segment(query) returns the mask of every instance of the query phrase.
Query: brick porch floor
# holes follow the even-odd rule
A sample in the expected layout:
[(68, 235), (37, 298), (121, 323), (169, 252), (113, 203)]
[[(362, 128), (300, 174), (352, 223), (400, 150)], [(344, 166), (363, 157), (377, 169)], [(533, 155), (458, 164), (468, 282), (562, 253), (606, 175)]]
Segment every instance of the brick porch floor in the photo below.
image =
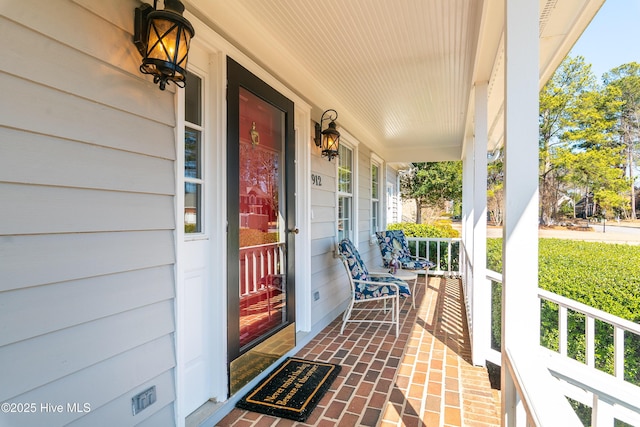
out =
[(305, 423), (301, 423), (237, 409), (228, 414), (218, 425), (222, 427), (279, 426), (346, 426), (411, 426), (444, 427), (462, 426), (485, 427), (500, 425), (500, 393), (491, 389), (486, 369), (470, 365), (470, 345), (459, 280), (429, 277), (426, 293), (424, 283), (418, 286), (416, 300), (422, 302), (416, 310), (412, 309), (410, 298), (402, 302), (400, 336), (396, 338), (389, 325), (365, 324), (348, 324), (344, 334), (340, 336), (340, 318), (334, 321), (297, 353), (297, 357), (342, 364), (341, 373)]

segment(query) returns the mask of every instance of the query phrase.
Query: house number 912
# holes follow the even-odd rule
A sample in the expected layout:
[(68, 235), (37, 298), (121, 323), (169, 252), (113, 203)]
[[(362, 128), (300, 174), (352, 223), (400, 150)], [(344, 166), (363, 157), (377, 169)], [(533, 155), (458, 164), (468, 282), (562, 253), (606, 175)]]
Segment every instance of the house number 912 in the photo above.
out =
[(322, 186), (322, 178), (321, 176), (316, 174), (312, 174), (311, 176), (312, 184), (316, 186)]

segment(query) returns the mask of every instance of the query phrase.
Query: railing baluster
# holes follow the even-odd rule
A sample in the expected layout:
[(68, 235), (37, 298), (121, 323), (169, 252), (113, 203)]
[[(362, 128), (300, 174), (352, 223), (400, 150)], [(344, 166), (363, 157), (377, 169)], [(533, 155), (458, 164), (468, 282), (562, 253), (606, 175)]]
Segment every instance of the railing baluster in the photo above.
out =
[(586, 362), (588, 366), (593, 367), (595, 366), (595, 319), (592, 317), (587, 315), (586, 318)]
[(616, 326), (614, 328), (614, 368), (615, 376), (620, 379), (624, 380), (624, 370), (625, 366), (624, 359), (625, 356), (624, 341), (625, 330)]
[(260, 277), (264, 277), (268, 274), (265, 273), (267, 273), (265, 269), (267, 256), (269, 256), (269, 248), (266, 248), (260, 251)]
[(593, 401), (591, 423), (592, 427), (610, 426), (614, 426), (614, 410), (613, 405), (607, 402), (600, 399), (598, 395), (594, 393), (593, 396)]
[(244, 291), (243, 295), (245, 295), (249, 294), (249, 266), (248, 259), (249, 253), (246, 253), (244, 259), (245, 263), (244, 264), (245, 269), (244, 280)]
[(568, 312), (567, 307), (563, 305), (559, 305), (559, 309), (558, 313), (559, 319), (558, 325), (559, 329), (559, 351), (562, 356), (567, 356), (567, 341), (568, 329), (567, 324)]
[(242, 251), (240, 251), (239, 258), (239, 294), (241, 297), (244, 293), (244, 280), (243, 265), (242, 260), (245, 255)]
[(254, 250), (252, 253), (252, 275), (251, 273), (252, 281), (252, 291), (255, 292), (257, 291), (258, 283), (257, 285), (258, 280), (257, 275), (257, 258), (256, 253)]
[(279, 261), (280, 257), (279, 253), (279, 249), (278, 247), (274, 247), (273, 249), (272, 247), (272, 270), (273, 274), (278, 274), (280, 273), (279, 268)]
[(278, 251), (279, 255), (280, 262), (279, 263), (278, 274), (285, 274), (284, 267), (285, 266), (284, 259), (285, 254), (284, 251), (284, 247), (280, 245), (275, 249)]

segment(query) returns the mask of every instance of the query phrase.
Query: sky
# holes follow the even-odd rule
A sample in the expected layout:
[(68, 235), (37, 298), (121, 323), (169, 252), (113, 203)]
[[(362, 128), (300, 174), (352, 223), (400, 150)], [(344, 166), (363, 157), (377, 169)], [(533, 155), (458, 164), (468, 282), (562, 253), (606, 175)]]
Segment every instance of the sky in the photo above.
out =
[(592, 65), (592, 71), (599, 80), (604, 73), (620, 65), (632, 62), (640, 62), (640, 0), (606, 0), (597, 14), (576, 43), (570, 53), (572, 57), (580, 55), (585, 58), (585, 62)]

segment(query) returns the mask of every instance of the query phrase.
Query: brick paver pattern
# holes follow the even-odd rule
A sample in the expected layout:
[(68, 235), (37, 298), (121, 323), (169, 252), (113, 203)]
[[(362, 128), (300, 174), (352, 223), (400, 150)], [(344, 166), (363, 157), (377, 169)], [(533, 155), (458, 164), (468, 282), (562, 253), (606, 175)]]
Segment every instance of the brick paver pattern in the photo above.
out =
[(395, 337), (391, 325), (365, 324), (348, 324), (343, 335), (340, 334), (340, 318), (336, 319), (297, 353), (298, 357), (341, 364), (342, 371), (306, 422), (302, 423), (238, 409), (234, 409), (218, 425), (222, 427), (293, 426), (345, 427), (362, 426), (488, 427), (500, 425), (500, 393), (491, 389), (486, 368), (471, 366), (470, 345), (460, 281), (438, 277), (428, 277), (426, 289), (423, 281), (417, 288), (416, 301), (422, 301), (417, 309), (411, 309), (411, 298), (402, 301), (400, 335)]

